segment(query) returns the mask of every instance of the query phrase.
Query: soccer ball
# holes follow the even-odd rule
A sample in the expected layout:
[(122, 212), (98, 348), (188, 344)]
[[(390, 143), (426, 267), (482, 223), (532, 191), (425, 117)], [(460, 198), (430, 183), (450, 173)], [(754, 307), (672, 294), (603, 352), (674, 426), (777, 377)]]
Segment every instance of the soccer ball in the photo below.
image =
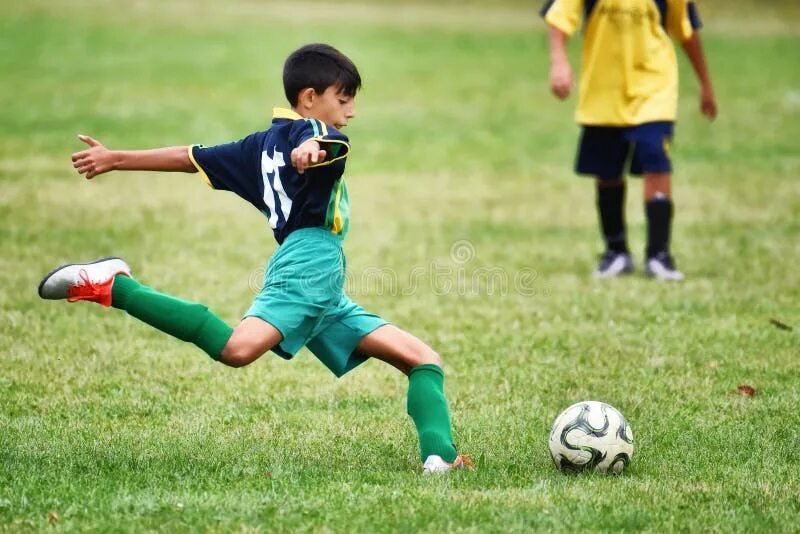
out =
[(575, 473), (592, 469), (597, 472), (618, 474), (622, 472), (628, 464), (633, 453), (633, 433), (626, 420), (618, 410), (607, 404), (596, 401), (585, 401), (574, 404), (566, 409), (556, 418), (549, 436), (549, 449), (556, 467), (564, 472)]

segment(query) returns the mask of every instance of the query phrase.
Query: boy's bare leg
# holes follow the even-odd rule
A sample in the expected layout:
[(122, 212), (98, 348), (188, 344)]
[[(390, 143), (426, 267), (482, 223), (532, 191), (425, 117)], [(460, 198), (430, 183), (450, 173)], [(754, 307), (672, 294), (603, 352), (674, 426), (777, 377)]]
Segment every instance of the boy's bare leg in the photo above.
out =
[(424, 473), (443, 472), (451, 469), (473, 465), (468, 460), (458, 454), (453, 441), (449, 410), (443, 387), (444, 377), (441, 358), (432, 348), (414, 336), (392, 325), (384, 325), (364, 337), (357, 346), (358, 352), (387, 362), (409, 376), (409, 384), (407, 402), (407, 411), (413, 420), (419, 436), (421, 458), (423, 462)]
[(644, 173), (644, 194), (645, 202), (648, 202), (657, 198), (671, 198), (671, 173), (665, 172), (660, 173)]
[(235, 327), (231, 336), (222, 351), (219, 361), (231, 367), (240, 367), (250, 364), (272, 348), (279, 344), (282, 339), (281, 333), (272, 325), (256, 317), (246, 317)]
[(617, 187), (621, 187), (625, 185), (623, 178), (616, 178), (612, 179), (600, 177), (596, 177), (597, 190), (598, 189), (613, 188)]
[(391, 325), (384, 325), (370, 333), (361, 340), (357, 347), (358, 352), (381, 360), (392, 365), (407, 375), (415, 367), (425, 364), (432, 364), (441, 368), (443, 363), (439, 355), (426, 344), (411, 334)]

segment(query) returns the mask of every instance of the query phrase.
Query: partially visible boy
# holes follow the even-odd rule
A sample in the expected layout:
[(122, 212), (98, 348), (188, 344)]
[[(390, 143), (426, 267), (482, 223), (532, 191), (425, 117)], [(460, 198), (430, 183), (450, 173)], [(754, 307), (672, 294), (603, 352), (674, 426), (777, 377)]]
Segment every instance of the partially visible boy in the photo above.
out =
[(286, 59), (283, 78), (285, 93), (292, 109), (274, 108), (272, 126), (235, 142), (209, 147), (198, 145), (135, 151), (111, 151), (89, 136), (79, 136), (90, 148), (72, 155), (74, 167), (88, 179), (112, 170), (142, 170), (199, 173), (211, 188), (235, 193), (261, 211), (280, 246), (268, 262), (263, 288), (237, 327), (232, 328), (202, 304), (183, 301), (136, 282), (127, 263), (118, 258), (105, 258), (91, 263), (63, 265), (45, 276), (39, 287), (39, 295), (46, 299), (86, 300), (117, 308), (168, 334), (198, 346), (212, 358), (234, 368), (250, 364), (269, 350), (289, 360), (305, 345), (338, 378), (373, 356), (408, 374), (407, 410), (417, 428), (424, 473), (435, 473), (473, 466), (467, 458), (458, 454), (453, 443), (449, 411), (443, 388), (444, 375), (441, 357), (422, 341), (353, 303), (344, 292), (345, 259), (341, 244), (349, 226), (349, 205), (343, 174), (350, 147), (348, 138), (339, 131), (355, 116), (354, 98), (362, 82), (355, 65), (336, 49), (320, 43), (299, 48)]
[(560, 100), (569, 96), (573, 80), (572, 71), (566, 51), (566, 40), (582, 25), (583, 35), (582, 59), (576, 120), (583, 128), (576, 161), (576, 173), (596, 177), (597, 207), (606, 249), (594, 274), (601, 279), (633, 272), (634, 265), (628, 246), (624, 213), (625, 185), (624, 176), (629, 165), (631, 175), (644, 175), (644, 200), (648, 228), (645, 269), (645, 275), (664, 280), (681, 281), (685, 276), (677, 269), (670, 251), (670, 237), (674, 206), (671, 193), (671, 170), (670, 150), (678, 102), (678, 76), (677, 63), (670, 36), (680, 42), (692, 65), (700, 84), (700, 109), (705, 116), (713, 120), (717, 113), (717, 107), (698, 32), (701, 26), (695, 3), (688, 0), (548, 0), (540, 12), (550, 26), (549, 38), (551, 59), (550, 88)]

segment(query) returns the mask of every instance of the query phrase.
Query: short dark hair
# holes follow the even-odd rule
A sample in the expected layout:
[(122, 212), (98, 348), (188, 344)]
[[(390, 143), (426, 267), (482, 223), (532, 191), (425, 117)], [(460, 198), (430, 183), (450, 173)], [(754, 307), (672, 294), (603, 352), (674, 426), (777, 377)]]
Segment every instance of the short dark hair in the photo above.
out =
[(306, 88), (313, 88), (317, 93), (321, 93), (331, 86), (335, 86), (344, 94), (348, 96), (354, 96), (361, 87), (361, 79), (357, 69), (353, 62), (331, 45), (316, 43), (303, 46), (291, 54), (285, 61), (283, 75), (284, 90), (289, 103), (293, 106), (297, 105), (300, 91)]

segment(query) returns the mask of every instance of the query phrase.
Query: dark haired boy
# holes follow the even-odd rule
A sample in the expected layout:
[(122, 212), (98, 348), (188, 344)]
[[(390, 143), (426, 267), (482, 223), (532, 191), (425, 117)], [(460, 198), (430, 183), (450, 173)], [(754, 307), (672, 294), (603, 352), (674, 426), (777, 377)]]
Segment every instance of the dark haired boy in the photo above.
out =
[(341, 244), (348, 230), (348, 199), (343, 173), (350, 147), (348, 138), (339, 131), (355, 116), (354, 98), (362, 83), (355, 65), (335, 48), (322, 44), (311, 44), (296, 50), (285, 62), (283, 77), (286, 96), (292, 109), (274, 109), (271, 127), (231, 143), (208, 147), (197, 145), (138, 151), (111, 151), (89, 136), (79, 136), (90, 148), (72, 155), (75, 168), (88, 179), (112, 170), (136, 170), (198, 172), (212, 189), (231, 191), (249, 202), (265, 216), (279, 245), (267, 266), (263, 287), (240, 323), (233, 329), (203, 305), (182, 300), (155, 291), (132, 278), (129, 266), (120, 258), (105, 258), (91, 263), (65, 265), (49, 273), (39, 285), (39, 295), (46, 299), (86, 300), (121, 309), (159, 330), (198, 346), (214, 359), (233, 367), (245, 366), (270, 350), (290, 360), (304, 345), (339, 378), (370, 357), (385, 361), (409, 376), (407, 410), (418, 431), (424, 473), (436, 473), (472, 465), (468, 459), (458, 454), (453, 443), (449, 412), (443, 389), (442, 358), (422, 341), (353, 303), (343, 291), (345, 260)]
[(687, 0), (548, 0), (540, 12), (550, 26), (550, 89), (561, 100), (569, 95), (572, 83), (572, 72), (565, 48), (566, 39), (582, 24), (583, 42), (579, 98), (576, 115), (577, 122), (583, 126), (576, 164), (576, 172), (596, 177), (597, 205), (606, 248), (594, 275), (603, 279), (633, 272), (634, 266), (628, 247), (624, 214), (625, 186), (624, 175), (629, 164), (631, 175), (644, 175), (645, 209), (648, 227), (645, 274), (663, 280), (683, 280), (683, 274), (677, 270), (669, 248), (672, 217), (670, 146), (677, 109), (678, 87), (677, 63), (670, 36), (679, 41), (690, 60), (700, 83), (700, 109), (710, 120), (716, 116), (717, 107), (698, 32), (701, 25), (694, 2)]

